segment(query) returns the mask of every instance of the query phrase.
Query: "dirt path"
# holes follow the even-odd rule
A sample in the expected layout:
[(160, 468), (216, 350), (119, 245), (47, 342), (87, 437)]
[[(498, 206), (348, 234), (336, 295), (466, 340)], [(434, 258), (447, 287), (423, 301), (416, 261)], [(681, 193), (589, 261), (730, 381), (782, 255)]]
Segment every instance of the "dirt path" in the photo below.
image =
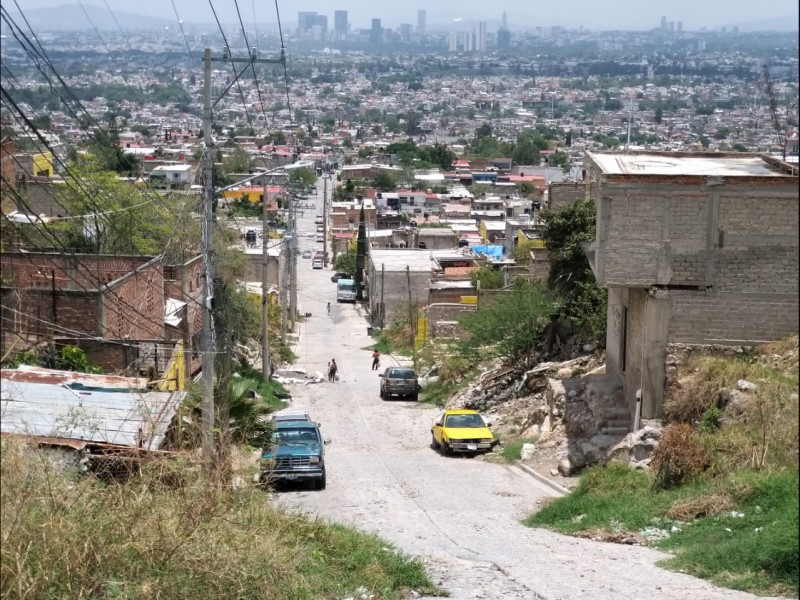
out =
[[(366, 325), (352, 305), (337, 305), (329, 271), (312, 271), (308, 260), (300, 265), (300, 311), (313, 313), (301, 326), (297, 365), (322, 372), (328, 360), (336, 357), (342, 381), (294, 387), (292, 409), (306, 408), (322, 425), (323, 435), (332, 440), (327, 449), (328, 488), (324, 491), (290, 490), (272, 496), (277, 504), (376, 533), (402, 550), (423, 560), (435, 581), (447, 589), (454, 600), (482, 598), (511, 600), (552, 599), (755, 599), (753, 595), (717, 588), (699, 579), (661, 569), (654, 564), (668, 555), (648, 548), (610, 544), (564, 536), (523, 526), (520, 521), (554, 492), (518, 468), (474, 459), (444, 457), (430, 449), (430, 427), (436, 408), (403, 401), (383, 401), (379, 398), (377, 371), (371, 371)], [(325, 315), (326, 302), (332, 301), (332, 315)], [(303, 247), (313, 247), (313, 241), (303, 237)]]

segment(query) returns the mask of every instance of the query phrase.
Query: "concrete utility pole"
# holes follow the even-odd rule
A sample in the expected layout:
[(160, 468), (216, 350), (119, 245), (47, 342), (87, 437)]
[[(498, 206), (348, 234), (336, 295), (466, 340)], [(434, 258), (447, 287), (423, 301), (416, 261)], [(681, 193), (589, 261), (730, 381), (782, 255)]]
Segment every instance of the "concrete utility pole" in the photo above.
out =
[[(230, 56), (229, 48), (225, 47), (221, 58), (212, 57), (210, 48), (206, 48), (203, 55), (204, 73), (204, 102), (203, 121), (204, 143), (203, 180), (203, 206), (202, 239), (204, 280), (203, 295), (202, 364), (202, 443), (203, 457), (209, 470), (213, 469), (213, 461), (215, 454), (214, 430), (215, 414), (214, 389), (214, 356), (216, 352), (216, 341), (214, 336), (212, 311), (213, 295), (213, 260), (212, 253), (215, 192), (213, 182), (213, 155), (214, 145), (212, 135), (213, 121), (211, 91), (212, 62), (248, 63), (255, 70), (254, 63), (285, 63), (285, 55), (282, 49), (279, 59), (258, 59), (256, 48), (252, 49), (248, 58), (234, 58)], [(235, 83), (247, 69), (245, 68), (239, 73), (231, 84)]]
[(326, 267), (328, 263), (328, 244), (327, 237), (328, 239), (327, 220), (327, 205), (328, 191), (327, 184), (330, 177), (328, 174), (323, 174), (323, 231), (323, 263)]
[(269, 201), (269, 184), (265, 182), (265, 186), (262, 205), (262, 300), (262, 379), (268, 382), (271, 376), (269, 333), (268, 270), (268, 257), (269, 233), (267, 208)]

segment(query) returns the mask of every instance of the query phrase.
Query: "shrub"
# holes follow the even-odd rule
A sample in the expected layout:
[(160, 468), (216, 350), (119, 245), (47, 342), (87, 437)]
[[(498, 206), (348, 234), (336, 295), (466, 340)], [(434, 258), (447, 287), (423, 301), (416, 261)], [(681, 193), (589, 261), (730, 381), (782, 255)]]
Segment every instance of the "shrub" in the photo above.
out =
[(656, 475), (654, 486), (661, 489), (669, 489), (680, 486), (701, 473), (706, 469), (709, 463), (709, 457), (699, 438), (696, 430), (690, 425), (683, 423), (669, 425), (664, 431), (659, 444), (652, 456), (651, 465)]
[(711, 432), (717, 430), (720, 424), (720, 420), (722, 416), (722, 411), (715, 406), (709, 408), (702, 414), (699, 426), (700, 431), (707, 432)]

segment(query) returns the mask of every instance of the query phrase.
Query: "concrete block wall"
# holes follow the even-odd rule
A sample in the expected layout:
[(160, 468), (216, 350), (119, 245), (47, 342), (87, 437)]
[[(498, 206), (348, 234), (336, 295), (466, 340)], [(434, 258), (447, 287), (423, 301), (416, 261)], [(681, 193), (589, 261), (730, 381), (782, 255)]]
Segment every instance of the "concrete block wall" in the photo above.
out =
[(549, 251), (545, 248), (535, 248), (531, 250), (531, 261), (529, 267), (529, 276), (531, 280), (543, 283), (548, 281), (550, 273), (550, 262)]
[[(390, 325), (398, 309), (406, 309), (408, 305), (408, 293), (407, 276), (405, 271), (387, 271), (383, 277), (385, 288), (383, 294), (385, 326)], [(422, 306), (428, 302), (429, 292), (430, 271), (410, 271), (411, 289), (411, 302), (418, 306)], [(379, 305), (381, 301), (381, 276), (380, 265), (377, 265), (377, 271), (371, 264), (369, 272), (369, 294), (370, 312), (375, 315), (379, 314)]]
[(566, 183), (550, 183), (548, 187), (549, 210), (557, 211), (579, 200), (584, 200), (587, 194), (586, 185), (582, 182), (570, 182)]
[[(710, 290), (704, 292), (671, 290), (670, 295), (670, 315), (668, 337), (670, 343), (737, 345), (748, 345), (760, 342), (777, 340), (798, 332), (799, 324), (797, 291), (793, 294), (759, 293), (738, 293)], [(795, 284), (798, 278), (795, 271)]]

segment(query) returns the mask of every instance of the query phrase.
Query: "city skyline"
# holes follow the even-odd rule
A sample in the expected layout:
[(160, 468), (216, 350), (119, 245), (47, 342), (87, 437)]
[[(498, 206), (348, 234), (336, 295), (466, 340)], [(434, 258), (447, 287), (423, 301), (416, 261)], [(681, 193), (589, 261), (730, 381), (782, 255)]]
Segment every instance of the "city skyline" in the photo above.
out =
[[(662, 17), (666, 15), (669, 21), (681, 22), (684, 30), (713, 29), (782, 18), (793, 18), (794, 29), (797, 29), (798, 4), (792, 0), (778, 0), (772, 3), (769, 14), (758, 10), (747, 0), (713, 0), (699, 4), (684, 0), (676, 0), (667, 7), (658, 3), (644, 6), (632, 0), (617, 0), (612, 11), (607, 4), (600, 6), (586, 0), (566, 0), (556, 5), (538, 6), (534, 12), (524, 0), (508, 0), (500, 5), (490, 6), (476, 0), (462, 0), (457, 9), (443, 0), (430, 0), (424, 4), (401, 7), (389, 5), (379, 7), (364, 0), (338, 0), (334, 3), (321, 0), (305, 0), (297, 4), (280, 6), (282, 26), (296, 25), (297, 12), (316, 12), (327, 17), (332, 25), (335, 11), (346, 11), (351, 29), (370, 29), (373, 18), (381, 19), (384, 28), (399, 28), (402, 23), (417, 23), (420, 9), (426, 12), (426, 29), (466, 22), (499, 22), (503, 12), (507, 13), (510, 29), (559, 26), (600, 30), (640, 30), (659, 29)], [(103, 4), (84, 2), (84, 6), (107, 11), (106, 4), (112, 10), (176, 21), (172, 4), (156, 0), (139, 0), (134, 7), (122, 0), (106, 0)], [(184, 23), (213, 24), (214, 17), (209, 5), (198, 6), (196, 0), (174, 0), (175, 8)], [(268, 25), (277, 22), (274, 5), (240, 4), (244, 24)], [(239, 23), (233, 3), (219, 0), (213, 6), (222, 23)], [(61, 0), (24, 0), (19, 3), (23, 11), (74, 5)], [(10, 6), (9, 13), (14, 14), (16, 9)]]

